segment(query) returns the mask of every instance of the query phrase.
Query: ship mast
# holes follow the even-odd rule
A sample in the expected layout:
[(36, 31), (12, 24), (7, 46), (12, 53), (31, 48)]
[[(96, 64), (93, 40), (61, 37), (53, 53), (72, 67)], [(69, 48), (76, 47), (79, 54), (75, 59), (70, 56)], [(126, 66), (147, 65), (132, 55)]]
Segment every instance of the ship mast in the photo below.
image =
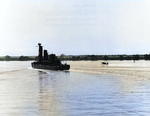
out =
[(39, 47), (39, 48), (38, 61), (39, 62), (41, 63), (42, 61), (42, 59), (43, 55), (42, 57), (43, 51), (43, 46), (42, 48), (41, 43), (38, 43)]

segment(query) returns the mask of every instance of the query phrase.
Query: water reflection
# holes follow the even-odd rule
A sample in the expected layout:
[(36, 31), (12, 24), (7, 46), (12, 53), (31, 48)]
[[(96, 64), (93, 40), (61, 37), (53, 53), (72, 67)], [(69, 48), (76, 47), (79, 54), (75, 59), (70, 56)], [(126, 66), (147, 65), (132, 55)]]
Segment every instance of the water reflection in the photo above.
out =
[(56, 90), (57, 92), (56, 87), (56, 81), (55, 77), (57, 73), (54, 71), (50, 72), (50, 73), (39, 71), (39, 101), (38, 99), (39, 104), (40, 116), (62, 116), (62, 112), (58, 103), (59, 101), (58, 97), (57, 99)]

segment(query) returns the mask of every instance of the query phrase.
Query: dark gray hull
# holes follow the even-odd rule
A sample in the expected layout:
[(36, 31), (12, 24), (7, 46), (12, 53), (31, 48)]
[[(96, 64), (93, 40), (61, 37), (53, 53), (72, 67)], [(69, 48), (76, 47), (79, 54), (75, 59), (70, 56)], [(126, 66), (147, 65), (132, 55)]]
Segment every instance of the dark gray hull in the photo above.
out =
[(64, 66), (64, 64), (57, 66), (45, 65), (41, 64), (37, 64), (33, 62), (32, 64), (31, 62), (32, 68), (38, 69), (42, 69), (53, 70), (69, 70), (70, 69), (70, 65), (65, 64)]

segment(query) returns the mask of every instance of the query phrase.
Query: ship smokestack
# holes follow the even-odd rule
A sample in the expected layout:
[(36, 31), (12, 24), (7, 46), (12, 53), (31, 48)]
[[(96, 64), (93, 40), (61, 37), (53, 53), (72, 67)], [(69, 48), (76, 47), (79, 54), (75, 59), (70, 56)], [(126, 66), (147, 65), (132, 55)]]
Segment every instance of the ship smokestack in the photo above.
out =
[(48, 60), (48, 55), (47, 50), (44, 50), (44, 60)]
[(39, 51), (38, 58), (38, 62), (42, 62), (42, 58), (43, 46), (42, 48), (41, 43), (38, 43), (39, 47)]

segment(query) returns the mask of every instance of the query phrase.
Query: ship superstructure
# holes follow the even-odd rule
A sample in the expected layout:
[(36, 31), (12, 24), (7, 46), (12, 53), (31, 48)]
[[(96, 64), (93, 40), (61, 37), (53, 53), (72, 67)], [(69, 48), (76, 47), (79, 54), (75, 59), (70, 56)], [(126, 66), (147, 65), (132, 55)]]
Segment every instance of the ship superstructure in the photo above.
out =
[(44, 50), (44, 57), (43, 54), (43, 46), (41, 46), (41, 43), (38, 43), (39, 49), (38, 58), (36, 62), (32, 62), (31, 64), (33, 68), (39, 69), (43, 69), (56, 70), (69, 70), (70, 69), (70, 65), (66, 64), (62, 64), (60, 60), (57, 58), (55, 54), (50, 54), (49, 56), (47, 50)]

